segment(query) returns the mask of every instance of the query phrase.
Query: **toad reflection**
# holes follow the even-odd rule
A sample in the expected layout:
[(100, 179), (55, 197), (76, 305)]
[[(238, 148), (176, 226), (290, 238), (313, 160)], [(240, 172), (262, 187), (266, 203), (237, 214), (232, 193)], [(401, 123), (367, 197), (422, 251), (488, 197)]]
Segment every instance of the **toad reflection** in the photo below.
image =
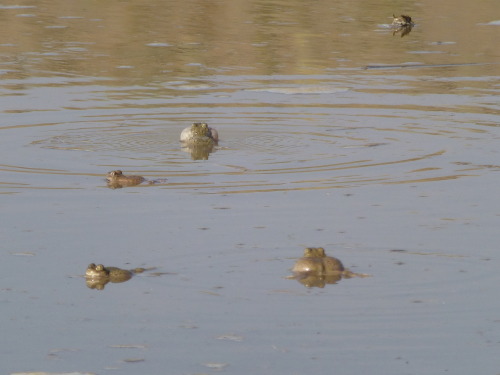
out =
[(323, 247), (315, 248), (311, 247), (304, 250), (304, 256), (296, 261), (295, 265), (292, 269), (293, 275), (288, 277), (288, 278), (297, 280), (305, 286), (308, 287), (318, 287), (322, 288), (327, 284), (334, 284), (343, 278), (362, 277), (366, 277), (371, 275), (354, 273), (345, 268), (340, 260), (326, 255)]

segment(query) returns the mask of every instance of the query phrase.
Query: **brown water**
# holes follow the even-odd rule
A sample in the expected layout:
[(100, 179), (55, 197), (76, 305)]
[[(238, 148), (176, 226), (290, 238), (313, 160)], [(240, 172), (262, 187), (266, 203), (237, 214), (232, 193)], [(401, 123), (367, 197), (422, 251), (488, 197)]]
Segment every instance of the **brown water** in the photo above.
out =
[[(3, 329), (0, 359), (4, 372), (62, 372), (175, 374), (226, 373), (293, 374), (341, 372), (347, 374), (499, 374), (498, 232), (500, 211), (498, 192), (500, 164), (498, 160), (500, 55), (497, 48), (500, 32), (496, 1), (469, 2), (453, 1), (404, 3), (398, 7), (386, 2), (220, 1), (89, 1), (7, 1), (0, 4), (0, 19), (4, 30), (0, 39), (0, 185), (2, 217), (1, 242)], [(305, 246), (323, 246), (353, 271), (372, 274), (371, 278), (353, 278), (320, 288), (308, 288), (285, 277)], [(205, 121), (218, 130), (222, 141), (207, 160), (197, 160), (178, 143), (180, 130), (196, 121)], [(120, 284), (107, 284), (103, 290), (88, 289), (82, 276), (90, 262), (125, 268), (158, 267)], [(105, 174), (114, 168), (161, 182), (114, 190), (106, 187)], [(404, 37), (389, 28), (392, 14), (409, 13), (417, 25)]]

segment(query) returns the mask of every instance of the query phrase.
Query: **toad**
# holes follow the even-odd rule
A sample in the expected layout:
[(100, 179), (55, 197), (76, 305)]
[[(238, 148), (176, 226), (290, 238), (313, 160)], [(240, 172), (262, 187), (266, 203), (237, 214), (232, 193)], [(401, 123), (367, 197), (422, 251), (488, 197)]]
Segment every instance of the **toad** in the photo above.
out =
[(404, 27), (412, 27), (415, 25), (414, 24), (411, 17), (407, 15), (401, 15), (400, 17), (396, 17), (393, 13), (393, 19), (392, 26), (397, 28)]
[(181, 133), (180, 137), (180, 141), (189, 144), (193, 145), (206, 146), (212, 146), (217, 145), (219, 139), (217, 130), (208, 126), (206, 123), (194, 123), (189, 127), (185, 128)]
[(144, 182), (151, 185), (153, 184), (166, 182), (166, 179), (152, 180), (148, 180), (141, 176), (135, 175), (125, 176), (121, 170), (116, 170), (108, 173), (106, 179), (108, 187), (115, 189), (118, 188), (129, 187), (138, 185)]
[(307, 286), (318, 286), (322, 287), (327, 283), (335, 283), (342, 278), (361, 277), (366, 277), (370, 275), (364, 274), (354, 273), (345, 268), (340, 260), (326, 255), (324, 248), (320, 247), (316, 248), (311, 247), (304, 250), (304, 256), (297, 261), (292, 269), (294, 275), (290, 278), (294, 278), (300, 281)]
[(108, 173), (106, 179), (109, 185), (120, 185), (120, 187), (129, 186), (133, 186), (138, 185), (145, 181), (145, 177), (133, 175), (131, 176), (125, 176), (121, 170), (116, 170)]
[(215, 129), (210, 127), (205, 123), (194, 123), (189, 127), (185, 128), (181, 133), (180, 139), (182, 143), (182, 149), (190, 153), (193, 160), (208, 160), (209, 154), (215, 151), (215, 147), (218, 143), (218, 133)]
[(411, 32), (412, 28), (413, 28), (414, 24), (411, 17), (407, 15), (402, 15), (399, 17), (395, 17), (397, 16), (393, 15), (393, 21), (391, 25), (392, 28), (394, 29), (393, 36), (397, 33), (401, 33), (401, 37), (403, 37)]
[(88, 287), (94, 289), (104, 289), (105, 284), (109, 282), (115, 283), (119, 283), (127, 281), (135, 274), (141, 273), (145, 271), (153, 269), (153, 268), (146, 269), (144, 268), (136, 268), (131, 270), (127, 270), (115, 267), (106, 267), (101, 264), (96, 265), (95, 263), (91, 263), (87, 268), (85, 275), (86, 281)]

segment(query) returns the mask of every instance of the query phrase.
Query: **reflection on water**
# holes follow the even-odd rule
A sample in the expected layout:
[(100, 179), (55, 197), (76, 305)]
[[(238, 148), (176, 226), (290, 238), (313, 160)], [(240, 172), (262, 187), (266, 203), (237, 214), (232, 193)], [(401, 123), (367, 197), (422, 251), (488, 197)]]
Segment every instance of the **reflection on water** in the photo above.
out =
[[(20, 5), (9, 0), (0, 5), (3, 32), (0, 38), (1, 155), (0, 182), (4, 219), (2, 230), (5, 324), (2, 362), (10, 373), (32, 369), (61, 373), (73, 369), (96, 373), (118, 368), (123, 374), (142, 373), (199, 373), (207, 368), (273, 374), (321, 372), (334, 366), (348, 373), (390, 374), (437, 372), (477, 372), (477, 363), (490, 374), (498, 370), (498, 348), (494, 338), (496, 311), (498, 206), (494, 198), (498, 184), (499, 74), (497, 2), (450, 1), (402, 3), (363, 1), (235, 0), (131, 1), (24, 1)], [(297, 282), (284, 279), (295, 248), (304, 243), (325, 243), (376, 277), (336, 283), (339, 275), (305, 275)], [(140, 277), (99, 294), (70, 279), (89, 258), (117, 264), (130, 261), (161, 265), (180, 274), (176, 280)], [(211, 149), (185, 149), (179, 139), (183, 128), (202, 121), (219, 130), (220, 142)], [(106, 283), (130, 278), (130, 271), (102, 266), (106, 276), (94, 278), (90, 286), (103, 289)], [(391, 28), (392, 14), (410, 14), (416, 26), (406, 29)], [(106, 172), (120, 170), (133, 180), (111, 180), (112, 192), (106, 188)], [(117, 352), (113, 347), (145, 350), (134, 357)], [(408, 248), (408, 252), (388, 252), (390, 248)], [(456, 357), (471, 359), (457, 365)], [(9, 254), (34, 254), (26, 258)]]
[[(26, 188), (74, 188), (75, 179), (53, 179), (53, 174), (92, 177), (111, 169), (128, 169), (145, 176), (168, 178), (174, 185), (160, 187), (182, 189), (197, 184), (207, 193), (255, 192), (322, 189), (385, 183), (408, 183), (454, 179), (470, 175), (455, 167), (457, 162), (468, 162), (453, 153), (473, 138), (478, 141), (490, 139), (497, 123), (494, 89), (489, 78), (497, 73), (496, 51), (470, 38), (471, 29), (448, 27), (460, 23), (472, 25), (475, 39), (494, 40), (495, 28), (486, 26), (487, 9), (476, 9), (469, 14), (445, 3), (430, 11), (424, 4), (408, 6), (405, 10), (414, 20), (385, 29), (377, 26), (392, 22), (393, 5), (379, 4), (372, 9), (359, 4), (320, 2), (306, 5), (299, 1), (260, 1), (208, 4), (192, 0), (168, 5), (152, 2), (145, 5), (121, 2), (82, 4), (70, 3), (61, 8), (57, 2), (38, 2), (23, 6), (5, 5), (3, 24), (6, 31), (0, 51), (3, 66), (1, 91), (6, 118), (1, 129), (5, 139), (13, 140), (3, 152), (13, 156), (20, 147), (26, 151), (0, 169), (9, 176), (2, 184), (3, 192), (17, 192)], [(206, 121), (222, 130), (222, 142), (216, 147), (181, 147), (178, 140), (181, 129), (193, 121)], [(391, 32), (414, 24), (418, 24), (412, 34), (400, 40), (391, 39)], [(92, 159), (76, 157), (69, 167), (62, 154), (93, 155)], [(41, 163), (40, 153), (59, 162)], [(193, 168), (192, 160), (207, 162)], [(41, 175), (37, 180), (28, 178), (34, 173)], [(471, 9), (468, 3), (460, 2), (464, 9)], [(397, 68), (411, 67), (402, 74)], [(60, 151), (46, 155), (45, 150)]]
[(328, 284), (335, 284), (340, 281), (344, 277), (340, 274), (320, 275), (307, 273), (293, 278), (303, 285), (308, 288), (313, 288), (315, 287), (320, 288), (324, 288)]
[[(375, 62), (386, 63), (400, 63), (408, 59), (408, 49), (425, 50), (429, 41), (456, 41), (456, 46), (434, 46), (432, 50), (443, 52), (438, 56), (421, 56), (424, 62), (442, 63), (461, 58), (463, 62), (494, 61), (495, 50), (488, 47), (488, 43), (477, 43), (477, 39), (485, 38), (493, 46), (496, 36), (493, 27), (483, 26), (492, 20), (487, 6), (477, 9), (468, 2), (462, 0), (457, 3), (447, 2), (430, 6), (424, 4), (406, 4), (405, 9), (417, 24), (419, 34), (396, 41), (391, 38), (392, 30), (379, 30), (376, 25), (392, 22), (392, 15), (396, 10), (392, 4), (367, 5), (362, 3), (318, 1), (308, 5), (300, 1), (262, 0), (223, 2), (209, 5), (199, 0), (163, 4), (155, 0), (146, 4), (116, 2), (80, 4), (76, 2), (68, 3), (61, 8), (59, 2), (37, 1), (24, 8), (3, 8), (3, 24), (5, 32), (1, 46), (4, 58), (4, 78), (25, 79), (34, 76), (44, 76), (44, 72), (53, 72), (63, 79), (69, 79), (75, 76), (114, 77), (143, 83), (162, 82), (167, 77), (197, 77), (224, 72), (228, 74), (309, 74), (321, 72), (326, 68), (350, 68)], [(455, 25), (470, 25), (473, 29), (461, 27)]]
[(407, 26), (401, 26), (396, 28), (393, 32), (393, 36), (397, 35), (395, 34), (400, 34), (401, 37), (403, 37), (409, 34), (413, 28), (413, 25), (409, 25)]
[(216, 151), (215, 146), (216, 145), (200, 145), (186, 144), (182, 146), (183, 151), (184, 151), (190, 154), (192, 160), (208, 160), (210, 154)]

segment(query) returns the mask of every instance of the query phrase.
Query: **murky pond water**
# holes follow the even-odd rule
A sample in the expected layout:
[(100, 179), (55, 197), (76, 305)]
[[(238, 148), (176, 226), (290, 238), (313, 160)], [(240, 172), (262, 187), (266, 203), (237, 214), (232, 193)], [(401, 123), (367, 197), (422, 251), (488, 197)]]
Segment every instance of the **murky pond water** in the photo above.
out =
[[(374, 374), (499, 373), (497, 355), (500, 345), (498, 229), (500, 212), (496, 189), (500, 181), (499, 142), (499, 21), (491, 16), (497, 7), (496, 1), (485, 1), (479, 6), (461, 1), (407, 3), (397, 9), (385, 2), (217, 1), (178, 1), (36, 2), (1, 2), (0, 15), (4, 29), (0, 41), (1, 160), (0, 165), (3, 334), (0, 357), (5, 372), (162, 374), (241, 373), (287, 374), (326, 373), (335, 369), (346, 374)], [(370, 278), (353, 278), (311, 289), (286, 277), (305, 246), (323, 246), (353, 271), (371, 274)], [(124, 268), (156, 267), (122, 283), (109, 283), (99, 290), (88, 288), (82, 275), (91, 262)], [(221, 140), (212, 153), (203, 156), (180, 145), (179, 133), (193, 122), (206, 122), (218, 130)], [(113, 190), (106, 186), (106, 172), (117, 169), (158, 182)], [(416, 25), (405, 36), (390, 27), (393, 13), (411, 14)]]

